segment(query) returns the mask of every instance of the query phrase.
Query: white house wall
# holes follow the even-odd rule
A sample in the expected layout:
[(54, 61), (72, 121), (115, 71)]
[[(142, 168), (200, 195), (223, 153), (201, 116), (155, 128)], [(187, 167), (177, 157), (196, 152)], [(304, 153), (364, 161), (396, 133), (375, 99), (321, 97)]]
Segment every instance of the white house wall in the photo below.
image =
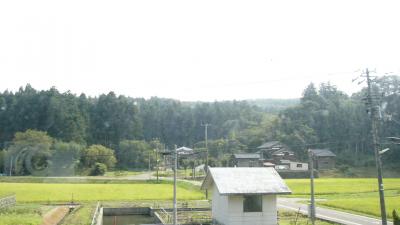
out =
[[(308, 169), (308, 163), (291, 162), (290, 162), (290, 170), (301, 171), (307, 171)], [(301, 164), (303, 166), (299, 168), (298, 169), (297, 164)]]
[(224, 225), (277, 225), (277, 219), (276, 195), (263, 195), (263, 212), (243, 212), (243, 202), (244, 198), (240, 195), (234, 195), (224, 196), (220, 195), (214, 184), (213, 190), (212, 211), (213, 219)]
[(243, 196), (229, 196), (228, 201), (229, 199), (229, 219), (226, 225), (276, 225), (277, 223), (276, 195), (263, 195), (263, 212), (243, 212)]
[(228, 196), (224, 196), (219, 194), (218, 190), (215, 185), (213, 185), (212, 196), (213, 194), (212, 203), (212, 211), (213, 219), (216, 219), (217, 221), (226, 225), (228, 225), (228, 221), (227, 219), (229, 218), (228, 213)]

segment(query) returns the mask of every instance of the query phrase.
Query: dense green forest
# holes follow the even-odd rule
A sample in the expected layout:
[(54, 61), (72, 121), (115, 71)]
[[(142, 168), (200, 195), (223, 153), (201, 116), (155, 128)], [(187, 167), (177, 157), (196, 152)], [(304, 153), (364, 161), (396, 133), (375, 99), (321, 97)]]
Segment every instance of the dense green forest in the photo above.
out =
[[(100, 162), (111, 167), (137, 168), (146, 166), (145, 156), (155, 148), (171, 148), (175, 145), (199, 148), (204, 148), (204, 130), (203, 123), (211, 124), (208, 133), (211, 162), (215, 165), (224, 165), (232, 152), (254, 152), (263, 141), (278, 140), (288, 145), (300, 159), (305, 159), (307, 148), (325, 147), (329, 148), (338, 155), (338, 163), (354, 166), (370, 166), (374, 165), (370, 134), (370, 120), (364, 100), (366, 94), (364, 89), (350, 96), (337, 89), (334, 85), (326, 83), (316, 87), (313, 83), (306, 87), (301, 100), (264, 100), (209, 102), (183, 102), (155, 97), (148, 99), (119, 96), (112, 92), (95, 97), (88, 97), (84, 94), (76, 95), (69, 92), (61, 93), (55, 88), (43, 91), (34, 90), (29, 84), (15, 92), (5, 91), (0, 94), (0, 140), (3, 150), (0, 155), (4, 159), (0, 168), (7, 167), (7, 152), (18, 151), (18, 141), (22, 137), (17, 135), (29, 130), (44, 131), (41, 135), (48, 136), (50, 141), (44, 141), (47, 149), (71, 149), (76, 153), (73, 159), (83, 166), (94, 168), (97, 161), (88, 163), (80, 156), (92, 152), (110, 150), (115, 162)], [(384, 159), (387, 164), (396, 166), (400, 156), (399, 148), (389, 143), (385, 137), (400, 136), (400, 78), (396, 76), (386, 76), (376, 80), (374, 87), (375, 102), (380, 108), (380, 141), (382, 147), (390, 146), (392, 150), (385, 154)]]

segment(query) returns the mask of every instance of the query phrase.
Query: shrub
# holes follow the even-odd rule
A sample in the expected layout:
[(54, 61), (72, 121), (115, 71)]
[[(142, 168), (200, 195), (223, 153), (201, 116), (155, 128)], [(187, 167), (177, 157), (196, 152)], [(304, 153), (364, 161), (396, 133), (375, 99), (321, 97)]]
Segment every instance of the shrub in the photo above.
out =
[(107, 171), (107, 166), (105, 164), (101, 163), (95, 163), (95, 164), (92, 170), (91, 175), (95, 176), (104, 175)]
[(396, 211), (397, 210), (393, 210), (393, 224), (396, 225), (400, 225), (400, 218)]

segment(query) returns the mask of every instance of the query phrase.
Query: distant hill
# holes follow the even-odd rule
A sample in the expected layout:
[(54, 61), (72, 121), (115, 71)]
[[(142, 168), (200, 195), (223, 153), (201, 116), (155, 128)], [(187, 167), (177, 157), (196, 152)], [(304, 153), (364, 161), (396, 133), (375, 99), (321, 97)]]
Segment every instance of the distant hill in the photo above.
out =
[(254, 105), (255, 105), (261, 108), (265, 111), (271, 113), (277, 113), (282, 110), (286, 108), (294, 106), (298, 104), (299, 104), (300, 100), (298, 99), (248, 99), (250, 100), (246, 100), (249, 104)]

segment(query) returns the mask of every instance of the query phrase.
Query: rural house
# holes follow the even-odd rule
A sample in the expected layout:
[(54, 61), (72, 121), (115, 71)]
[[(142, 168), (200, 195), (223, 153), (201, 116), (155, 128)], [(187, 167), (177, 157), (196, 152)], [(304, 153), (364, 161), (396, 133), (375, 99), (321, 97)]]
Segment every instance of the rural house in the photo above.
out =
[(336, 155), (333, 153), (328, 149), (310, 149), (311, 154), (312, 153), (314, 165), (315, 169), (320, 170), (329, 169), (333, 169), (335, 166), (335, 161)]
[(260, 155), (256, 153), (241, 153), (237, 154), (233, 154), (232, 158), (233, 164), (236, 167), (257, 167), (261, 165), (260, 159)]
[(290, 194), (291, 190), (286, 185), (274, 168), (258, 167), (249, 168), (247, 167), (238, 167), (234, 168), (230, 168), (209, 168), (208, 172), (205, 179), (202, 184), (201, 189), (212, 191), (212, 219), (215, 224), (228, 225), (277, 225), (277, 194)]
[(308, 163), (297, 162), (288, 160), (280, 160), (280, 161), (279, 165), (275, 166), (275, 167), (278, 171), (282, 170), (297, 171), (308, 171)]
[(294, 152), (289, 150), (289, 148), (285, 145), (278, 141), (270, 141), (265, 143), (258, 147), (257, 148), (262, 160), (268, 160), (276, 164), (281, 160), (290, 160), (294, 161), (295, 159)]

